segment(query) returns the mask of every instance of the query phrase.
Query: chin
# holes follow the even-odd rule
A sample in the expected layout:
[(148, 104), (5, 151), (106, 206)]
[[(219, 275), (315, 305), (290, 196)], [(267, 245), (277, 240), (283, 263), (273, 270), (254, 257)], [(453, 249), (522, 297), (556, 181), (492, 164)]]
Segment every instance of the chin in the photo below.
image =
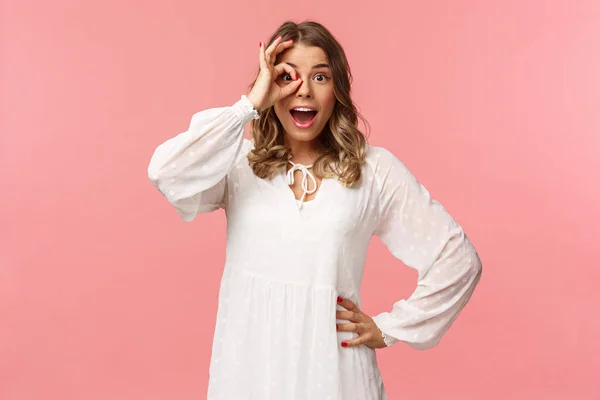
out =
[(293, 126), (285, 129), (286, 135), (291, 138), (298, 141), (310, 141), (314, 139), (319, 136), (320, 130), (313, 129), (309, 130), (301, 130)]
[(308, 142), (312, 141), (317, 138), (320, 134), (324, 128), (312, 127), (309, 129), (300, 129), (295, 126), (288, 127), (284, 126), (285, 134), (289, 139), (300, 142)]

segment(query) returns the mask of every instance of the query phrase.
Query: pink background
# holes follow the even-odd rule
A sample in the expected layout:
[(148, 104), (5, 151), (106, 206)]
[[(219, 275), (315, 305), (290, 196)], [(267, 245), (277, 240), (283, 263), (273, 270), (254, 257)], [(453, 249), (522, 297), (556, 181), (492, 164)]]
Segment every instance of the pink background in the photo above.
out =
[[(284, 19), (314, 19), (326, 25), (345, 47), (354, 75), (353, 97), (372, 127), (371, 143), (391, 149), (462, 225), (479, 252), (484, 266), (483, 279), (473, 298), (437, 348), (421, 353), (401, 343), (377, 353), (390, 399), (599, 399), (600, 381), (599, 267), (600, 97), (600, 4), (596, 1), (404, 1), (389, 5), (354, 0), (338, 3), (151, 1), (1, 1), (0, 230), (0, 398), (4, 400), (77, 399), (205, 399), (218, 287), (224, 259), (225, 219), (222, 211), (203, 216), (186, 225), (150, 183), (145, 170), (156, 145), (186, 129), (192, 114), (202, 109), (234, 104), (256, 73), (258, 47)], [(393, 302), (413, 293), (417, 273), (395, 260), (376, 238), (370, 250), (363, 287), (363, 311), (371, 315), (390, 309)]]

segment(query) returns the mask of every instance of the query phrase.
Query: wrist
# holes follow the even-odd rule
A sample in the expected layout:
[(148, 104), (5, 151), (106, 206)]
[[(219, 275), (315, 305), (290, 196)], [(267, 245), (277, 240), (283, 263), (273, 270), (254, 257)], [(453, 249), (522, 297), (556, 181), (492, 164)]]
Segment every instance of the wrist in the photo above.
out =
[(399, 340), (395, 338), (389, 335), (388, 335), (384, 332), (378, 327), (379, 332), (386, 347), (388, 347), (397, 342)]
[(253, 97), (252, 93), (250, 93), (245, 96), (249, 99), (248, 100), (252, 103), (254, 109), (258, 112), (260, 112), (260, 104), (258, 104), (257, 100)]

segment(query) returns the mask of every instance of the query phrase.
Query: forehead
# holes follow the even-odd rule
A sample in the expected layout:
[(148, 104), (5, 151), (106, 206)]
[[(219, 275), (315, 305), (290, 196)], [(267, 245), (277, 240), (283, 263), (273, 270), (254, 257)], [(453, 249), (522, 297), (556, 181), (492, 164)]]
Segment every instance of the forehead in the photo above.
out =
[(281, 53), (278, 62), (289, 62), (294, 64), (301, 69), (311, 69), (313, 65), (330, 62), (324, 51), (320, 47), (312, 46), (306, 46), (302, 44), (294, 44), (292, 47)]

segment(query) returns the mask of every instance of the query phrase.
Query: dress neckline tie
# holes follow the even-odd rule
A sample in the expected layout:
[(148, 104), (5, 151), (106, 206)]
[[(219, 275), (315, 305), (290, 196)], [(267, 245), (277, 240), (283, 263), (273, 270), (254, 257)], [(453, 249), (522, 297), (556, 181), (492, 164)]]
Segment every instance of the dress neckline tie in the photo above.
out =
[[(301, 185), (303, 193), (300, 199), (300, 203), (299, 208), (302, 208), (303, 202), (304, 204), (304, 199), (307, 194), (311, 194), (315, 192), (317, 188), (317, 184), (316, 180), (314, 176), (309, 170), (314, 164), (304, 165), (299, 163), (295, 163), (290, 160), (287, 161), (292, 164), (292, 168), (287, 172), (287, 179), (288, 185), (294, 185), (294, 174), (297, 170), (302, 172), (302, 180)], [(312, 180), (313, 184), (313, 188), (311, 189), (308, 188), (308, 177)]]

